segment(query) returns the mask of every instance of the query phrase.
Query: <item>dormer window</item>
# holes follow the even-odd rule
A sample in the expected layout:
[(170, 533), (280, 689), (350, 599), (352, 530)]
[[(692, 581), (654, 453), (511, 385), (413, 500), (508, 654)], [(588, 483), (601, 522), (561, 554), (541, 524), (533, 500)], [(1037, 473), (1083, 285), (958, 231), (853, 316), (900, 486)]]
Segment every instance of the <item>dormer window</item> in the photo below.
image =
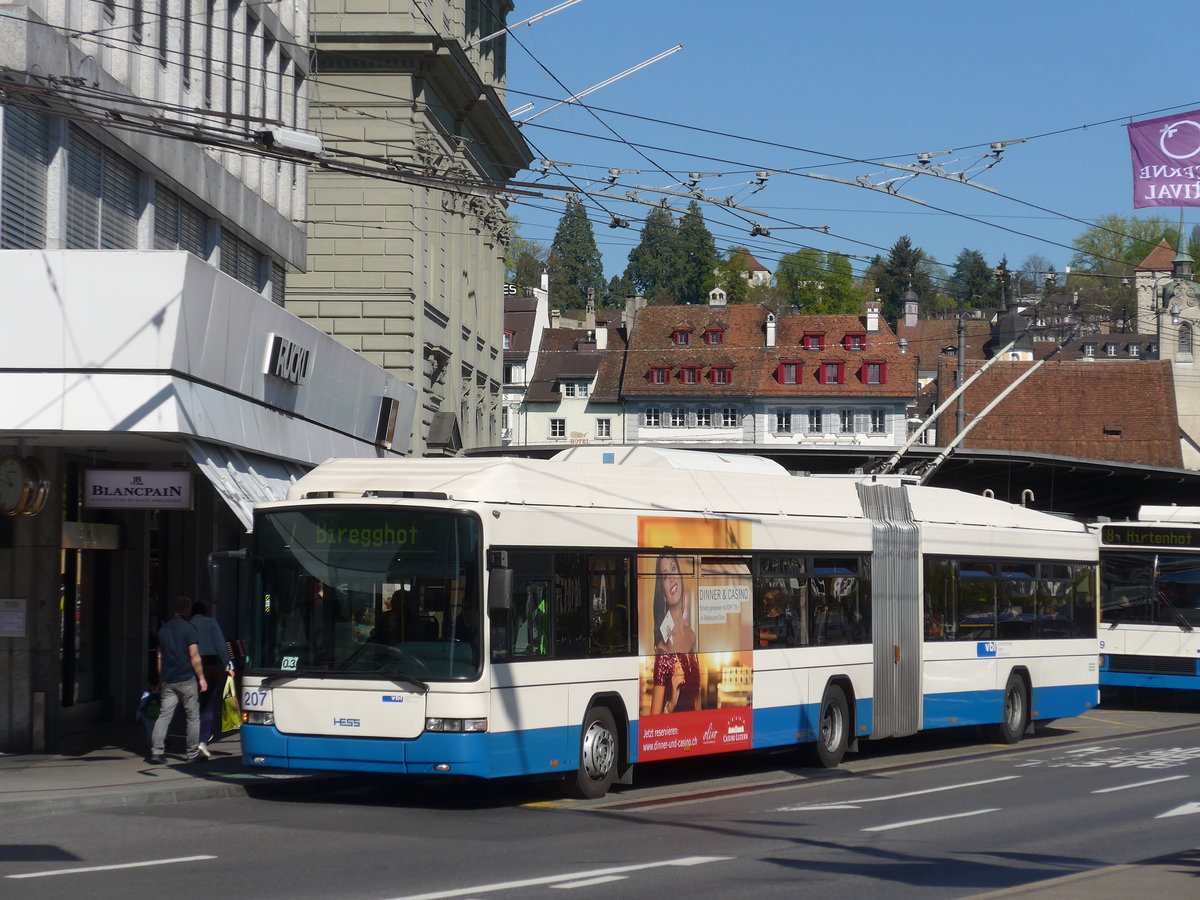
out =
[(513, 332), (509, 331), (505, 331), (503, 335), (503, 349), (506, 350), (511, 349), (512, 344)]
[(802, 380), (802, 364), (797, 361), (782, 361), (777, 365), (776, 379), (779, 384), (788, 384), (793, 385), (800, 384)]
[(707, 329), (704, 333), (704, 342), (708, 345), (719, 345), (723, 343), (723, 338), (724, 332), (720, 329)]
[(1089, 358), (1094, 358), (1097, 344), (1089, 342), (1083, 344), (1082, 347), (1083, 356)]
[(887, 366), (886, 362), (881, 362), (869, 361), (864, 363), (861, 372), (861, 377), (864, 383), (874, 385), (879, 385), (886, 384), (887, 380)]
[(1118, 345), (1113, 342), (1105, 343), (1105, 351), (1107, 356), (1112, 357), (1116, 357), (1118, 354)]
[(672, 341), (675, 346), (686, 346), (690, 345), (690, 340), (691, 330), (685, 329), (675, 329), (672, 334)]
[(715, 385), (729, 385), (732, 381), (732, 368), (729, 366), (712, 366), (710, 369), (710, 376), (711, 382)]
[(1140, 346), (1136, 343), (1128, 345), (1128, 353), (1131, 358), (1138, 358), (1140, 355)]
[(679, 382), (686, 385), (698, 385), (701, 381), (701, 370), (699, 366), (680, 366)]
[(823, 351), (825, 348), (825, 333), (805, 333), (802, 338), (802, 345), (803, 349), (808, 350)]
[(866, 333), (853, 333), (845, 335), (843, 342), (843, 348), (848, 351), (861, 351), (866, 349)]
[(669, 383), (670, 375), (670, 366), (651, 366), (649, 372), (649, 383), (657, 385), (665, 385)]
[(844, 363), (840, 361), (821, 362), (818, 371), (818, 379), (821, 384), (842, 384), (844, 381)]

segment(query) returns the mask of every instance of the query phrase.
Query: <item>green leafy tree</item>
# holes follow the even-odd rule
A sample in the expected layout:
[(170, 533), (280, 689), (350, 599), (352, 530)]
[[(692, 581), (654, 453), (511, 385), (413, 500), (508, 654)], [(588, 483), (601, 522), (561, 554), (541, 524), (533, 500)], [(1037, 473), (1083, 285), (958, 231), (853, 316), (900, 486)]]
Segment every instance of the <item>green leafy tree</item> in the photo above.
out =
[(677, 267), (671, 279), (671, 292), (676, 303), (704, 303), (716, 282), (718, 255), (714, 238), (707, 228), (699, 202), (692, 200), (678, 227), (675, 238), (676, 249), (671, 258)]
[(861, 293), (856, 289), (849, 259), (840, 254), (827, 253), (811, 248), (803, 248), (783, 256), (776, 271), (776, 280), (781, 300), (787, 310), (805, 314), (855, 314), (861, 311)]
[[(1136, 319), (1136, 295), (1132, 283), (1136, 268), (1163, 239), (1173, 247), (1178, 247), (1179, 229), (1166, 216), (1128, 217), (1110, 213), (1099, 219), (1073, 242), (1077, 250), (1071, 261), (1072, 273), (1064, 286), (1066, 291), (1079, 294), (1079, 316), (1090, 325), (1120, 325)], [(1192, 246), (1188, 252), (1194, 257), (1200, 247)]]
[(727, 302), (732, 305), (748, 302), (750, 298), (750, 280), (749, 250), (744, 247), (734, 247), (729, 249), (725, 258), (718, 263), (717, 283), (725, 291)]
[(597, 248), (593, 230), (582, 203), (577, 199), (568, 199), (564, 213), (558, 225), (548, 258), (550, 302), (557, 309), (580, 308), (585, 305), (588, 288), (594, 289), (598, 295), (603, 292), (605, 285), (601, 256)]
[(646, 217), (638, 244), (629, 254), (625, 277), (648, 302), (659, 304), (670, 304), (675, 302), (674, 283), (675, 274), (680, 270), (678, 237), (670, 209), (655, 206)]

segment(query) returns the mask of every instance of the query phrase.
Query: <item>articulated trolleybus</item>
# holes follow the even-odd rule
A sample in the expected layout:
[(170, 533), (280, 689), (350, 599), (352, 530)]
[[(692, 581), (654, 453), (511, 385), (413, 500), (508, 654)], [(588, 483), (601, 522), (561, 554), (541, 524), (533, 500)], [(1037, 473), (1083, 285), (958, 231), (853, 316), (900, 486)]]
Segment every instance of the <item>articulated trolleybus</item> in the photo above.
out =
[(576, 447), (548, 460), (468, 458), (328, 461), (295, 483), (287, 501), (257, 507), (252, 550), (250, 658), (244, 683), (242, 744), (247, 763), (257, 766), (498, 777), (560, 773), (575, 794), (598, 798), (640, 762), (799, 744), (821, 765), (834, 766), (859, 738), (886, 738), (938, 727), (986, 724), (1000, 741), (1017, 742), (1034, 721), (1079, 715), (1097, 703), (1096, 540), (1081, 524), (989, 499), (880, 477), (798, 477), (762, 458), (648, 448)]
[(1139, 509), (1139, 521), (1099, 524), (1101, 575), (1101, 682), (1102, 687), (1200, 690), (1200, 605), (1200, 507), (1148, 506)]

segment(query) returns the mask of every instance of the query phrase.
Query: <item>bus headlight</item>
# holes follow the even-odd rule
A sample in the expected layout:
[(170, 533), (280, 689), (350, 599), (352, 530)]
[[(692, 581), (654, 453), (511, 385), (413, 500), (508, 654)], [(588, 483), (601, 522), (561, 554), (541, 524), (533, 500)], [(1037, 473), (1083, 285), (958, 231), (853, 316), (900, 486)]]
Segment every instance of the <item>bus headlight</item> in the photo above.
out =
[(250, 725), (275, 725), (273, 712), (269, 711), (243, 711), (242, 715), (243, 723)]
[(425, 728), (426, 732), (457, 733), (479, 733), (487, 731), (487, 718), (468, 719), (431, 717), (426, 719)]

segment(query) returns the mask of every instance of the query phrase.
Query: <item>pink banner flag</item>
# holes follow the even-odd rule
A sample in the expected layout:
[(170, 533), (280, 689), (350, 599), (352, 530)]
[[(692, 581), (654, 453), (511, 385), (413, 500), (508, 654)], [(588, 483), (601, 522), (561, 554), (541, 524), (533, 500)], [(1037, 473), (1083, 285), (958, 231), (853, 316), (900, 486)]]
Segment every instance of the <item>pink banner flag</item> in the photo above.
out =
[(1131, 147), (1134, 190), (1134, 208), (1200, 206), (1200, 110), (1133, 123), (1127, 126)]

